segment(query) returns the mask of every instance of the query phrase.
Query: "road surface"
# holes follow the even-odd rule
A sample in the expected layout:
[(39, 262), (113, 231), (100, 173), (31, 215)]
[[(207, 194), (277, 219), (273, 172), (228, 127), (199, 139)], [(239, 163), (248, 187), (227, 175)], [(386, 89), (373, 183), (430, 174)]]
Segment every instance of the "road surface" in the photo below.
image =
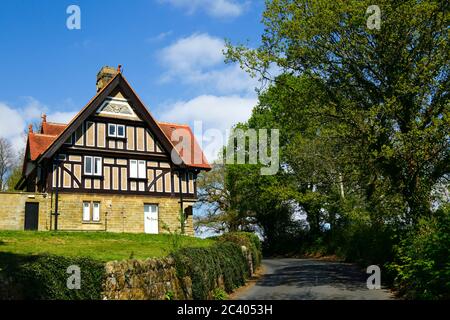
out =
[(265, 274), (252, 286), (238, 293), (235, 299), (242, 300), (264, 300), (268, 299), (279, 300), (379, 300), (394, 299), (393, 295), (387, 290), (383, 289), (377, 290), (369, 290), (366, 285), (368, 275), (353, 264), (322, 261), (310, 259), (266, 259), (262, 261), (265, 268)]

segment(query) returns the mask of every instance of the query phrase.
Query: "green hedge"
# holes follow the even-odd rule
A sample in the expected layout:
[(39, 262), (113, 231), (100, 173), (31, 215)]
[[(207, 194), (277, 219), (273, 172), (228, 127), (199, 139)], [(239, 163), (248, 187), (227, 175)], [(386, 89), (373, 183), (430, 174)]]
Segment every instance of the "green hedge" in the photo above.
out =
[(218, 287), (217, 279), (222, 276), (226, 293), (232, 292), (236, 288), (245, 284), (246, 277), (250, 271), (245, 257), (242, 252), (241, 246), (245, 246), (251, 250), (253, 259), (254, 266), (260, 265), (261, 259), (261, 244), (257, 236), (250, 233), (239, 232), (237, 233), (229, 233), (215, 238), (218, 242), (211, 247), (201, 248), (186, 248), (179, 250), (171, 255), (176, 261), (177, 274), (181, 278), (188, 276), (192, 279), (192, 291), (194, 299), (203, 300), (211, 298), (211, 293)]
[(240, 246), (234, 243), (217, 243), (210, 247), (204, 248), (184, 248), (172, 254), (172, 256), (175, 260), (178, 277), (182, 278), (188, 276), (192, 279), (192, 293), (194, 299), (203, 300), (208, 299), (210, 294), (218, 285), (217, 280), (222, 275), (226, 292), (231, 292), (236, 288), (245, 284), (245, 276), (248, 272), (248, 266), (244, 257)]
[[(68, 258), (60, 256), (48, 255), (26, 256), (7, 254), (2, 253), (0, 256), (0, 273), (6, 278), (12, 279), (7, 288), (0, 289), (0, 299), (4, 299), (51, 300), (94, 300), (101, 299), (102, 286), (105, 272), (103, 263), (86, 258)], [(67, 273), (67, 268), (73, 265), (79, 266), (81, 273), (81, 289), (67, 289), (67, 279), (72, 275)], [(5, 296), (1, 296), (10, 291), (14, 291), (17, 297)]]
[(218, 241), (225, 242), (232, 242), (240, 245), (245, 246), (251, 251), (253, 260), (253, 265), (256, 267), (261, 264), (262, 256), (262, 247), (261, 243), (259, 239), (255, 234), (246, 232), (234, 232), (228, 233), (222, 235), (217, 238)]

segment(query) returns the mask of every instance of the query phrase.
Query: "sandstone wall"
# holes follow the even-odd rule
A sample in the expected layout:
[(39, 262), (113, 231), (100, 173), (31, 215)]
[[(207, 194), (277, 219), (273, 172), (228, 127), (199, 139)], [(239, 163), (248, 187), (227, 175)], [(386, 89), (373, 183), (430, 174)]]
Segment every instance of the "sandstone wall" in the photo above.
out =
[[(105, 194), (84, 194), (60, 193), (59, 198), (59, 210), (60, 214), (59, 223), (61, 230), (80, 230), (141, 233), (144, 233), (144, 205), (149, 204), (157, 204), (159, 211), (159, 222), (158, 220), (159, 233), (165, 233), (164, 225), (168, 226), (170, 230), (174, 231), (180, 227), (179, 216), (180, 205), (178, 198), (140, 196)], [(83, 201), (92, 202), (100, 202), (100, 222), (84, 222), (82, 218)], [(189, 216), (186, 225), (185, 231), (187, 235), (194, 235), (192, 216)], [(185, 207), (190, 204), (186, 202)]]
[(163, 259), (131, 260), (116, 262), (108, 262), (105, 267), (106, 273), (106, 278), (104, 286), (104, 299), (111, 300), (166, 300), (169, 295), (171, 299), (184, 300), (192, 300), (192, 283), (190, 278), (179, 279), (176, 274), (175, 264), (172, 258), (165, 258)]
[[(168, 258), (139, 260), (132, 260), (108, 262), (105, 266), (106, 276), (103, 295), (105, 300), (167, 300), (168, 294), (172, 300), (192, 300), (192, 281), (190, 277), (186, 277), (182, 279), (178, 278), (176, 273), (175, 262), (172, 258)], [(242, 246), (242, 253), (246, 258), (249, 265), (250, 272), (249, 276), (252, 276), (254, 269), (251, 251), (244, 246)], [(223, 277), (219, 276), (215, 283), (216, 288), (224, 288)], [(211, 291), (207, 299), (213, 299), (213, 295)]]
[[(165, 233), (164, 225), (168, 225), (169, 230), (174, 231), (180, 228), (179, 213), (180, 207), (178, 198), (121, 195), (107, 194), (87, 194), (59, 193), (59, 210), (58, 229), (64, 231), (98, 231), (144, 233), (144, 204), (157, 204), (159, 208), (159, 233)], [(24, 230), (25, 202), (39, 202), (39, 231), (54, 229), (54, 217), (50, 216), (55, 204), (55, 198), (45, 194), (25, 193), (0, 193), (0, 230)], [(100, 202), (100, 222), (86, 222), (82, 220), (83, 201)], [(193, 221), (192, 216), (188, 216), (184, 232), (188, 235), (194, 236)], [(183, 205), (186, 207), (193, 204), (187, 202)]]
[(39, 203), (39, 221), (38, 230), (47, 230), (49, 225), (49, 217), (48, 213), (50, 212), (49, 203), (49, 197), (43, 194), (27, 193), (22, 193), (18, 192), (16, 193), (0, 193), (0, 230), (24, 230), (25, 210), (25, 205), (27, 202), (34, 203)]

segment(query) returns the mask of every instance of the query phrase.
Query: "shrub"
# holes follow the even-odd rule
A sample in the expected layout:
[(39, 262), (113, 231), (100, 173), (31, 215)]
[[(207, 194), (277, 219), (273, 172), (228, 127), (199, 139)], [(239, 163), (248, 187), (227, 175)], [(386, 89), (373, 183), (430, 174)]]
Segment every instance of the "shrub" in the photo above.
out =
[[(21, 299), (34, 300), (93, 300), (101, 299), (102, 285), (105, 273), (104, 266), (102, 263), (86, 258), (68, 258), (60, 256), (46, 255), (28, 256), (24, 256), (9, 254), (3, 254), (0, 258), (5, 264), (1, 269), (3, 276), (12, 279), (12, 283), (10, 285), (18, 291)], [(81, 273), (81, 289), (67, 289), (67, 279), (72, 275), (67, 273), (67, 268), (73, 265), (79, 266)], [(12, 297), (3, 297), (7, 299)]]
[(420, 221), (418, 228), (412, 231), (394, 248), (395, 252), (395, 257), (394, 262), (388, 264), (388, 269), (393, 272), (395, 277), (394, 284), (401, 294), (410, 299), (450, 299), (450, 205), (437, 212), (433, 218), (424, 219)]
[(228, 295), (227, 294), (224, 290), (220, 288), (217, 288), (213, 290), (213, 299), (216, 300), (226, 300), (228, 299)]
[(248, 248), (252, 254), (253, 264), (255, 267), (261, 265), (262, 255), (262, 249), (261, 243), (259, 239), (255, 234), (246, 232), (234, 232), (228, 233), (222, 235), (217, 238), (218, 241), (223, 242), (232, 242), (237, 244)]
[(232, 292), (234, 288), (238, 287), (245, 284), (245, 276), (248, 272), (248, 266), (245, 258), (239, 245), (231, 242), (220, 242), (210, 247), (202, 248), (184, 248), (172, 254), (176, 264), (177, 274), (181, 279), (188, 276), (192, 279), (192, 293), (194, 299), (204, 300), (209, 298), (214, 289), (219, 287), (219, 279), (223, 279), (223, 283), (226, 292)]
[(374, 225), (367, 223), (356, 222), (344, 228), (338, 238), (332, 239), (337, 255), (349, 262), (356, 262), (362, 266), (366, 266), (374, 264), (382, 265), (387, 261), (392, 261), (393, 255), (393, 247), (396, 242), (395, 234), (397, 233), (391, 225)]

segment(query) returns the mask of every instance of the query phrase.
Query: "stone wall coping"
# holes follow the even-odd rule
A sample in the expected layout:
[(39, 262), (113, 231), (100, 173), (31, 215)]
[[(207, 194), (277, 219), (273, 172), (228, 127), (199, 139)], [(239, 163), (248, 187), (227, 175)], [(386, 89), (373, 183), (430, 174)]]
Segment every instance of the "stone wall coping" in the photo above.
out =
[(49, 194), (47, 193), (41, 193), (25, 192), (0, 192), (0, 195), (4, 194), (6, 195), (10, 194), (14, 195), (12, 194), (23, 195), (29, 195), (42, 196), (46, 196)]

